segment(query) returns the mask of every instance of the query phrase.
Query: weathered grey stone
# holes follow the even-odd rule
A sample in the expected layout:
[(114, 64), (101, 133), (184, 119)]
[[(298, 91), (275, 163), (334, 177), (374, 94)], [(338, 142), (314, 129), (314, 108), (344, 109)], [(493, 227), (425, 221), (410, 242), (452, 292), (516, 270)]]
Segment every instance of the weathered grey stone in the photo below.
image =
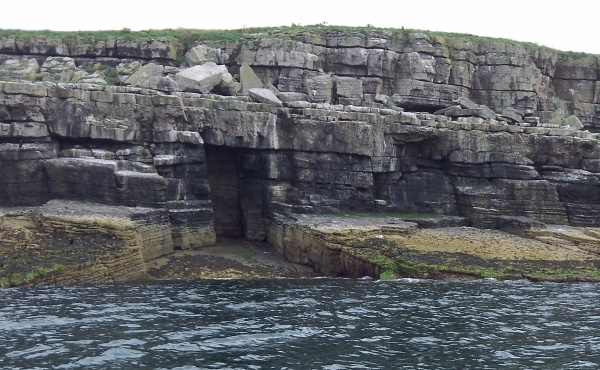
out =
[(315, 70), (319, 69), (320, 63), (319, 57), (315, 53), (322, 51), (322, 47), (306, 44), (301, 42), (276, 38), (262, 38), (259, 44), (244, 43), (241, 45), (235, 62), (240, 65), (245, 64), (256, 66), (274, 66)]
[(343, 77), (335, 76), (334, 79), (335, 90), (338, 98), (346, 98), (353, 99), (356, 103), (360, 104), (363, 98), (363, 90), (362, 81), (358, 79), (349, 77)]
[(263, 88), (251, 88), (249, 91), (249, 96), (253, 99), (259, 102), (265, 103), (277, 106), (282, 106), (282, 102), (271, 90)]
[(484, 105), (480, 105), (477, 111), (478, 111), (478, 116), (485, 119), (496, 119), (497, 115), (496, 114), (493, 110), (488, 107)]
[(518, 123), (523, 122), (523, 116), (518, 112), (512, 109), (503, 109), (501, 115), (500, 113), (500, 117), (504, 119), (514, 123)]
[(395, 104), (408, 110), (415, 109), (412, 107), (424, 108), (429, 110), (433, 108), (436, 109), (453, 105), (453, 103), (458, 97), (466, 95), (466, 89), (456, 86), (437, 84), (425, 81), (409, 80), (398, 80), (396, 83), (395, 93), (391, 96)]
[(454, 112), (458, 112), (462, 110), (462, 107), (459, 105), (456, 105), (444, 108), (443, 108), (434, 112), (435, 115), (446, 115), (446, 114), (448, 111), (450, 115), (454, 114)]
[(39, 64), (36, 59), (9, 59), (4, 61), (0, 67), (0, 75), (5, 75), (10, 79), (18, 80), (23, 79), (32, 81), (36, 79), (38, 74), (40, 70)]
[(169, 130), (169, 131), (154, 132), (154, 138), (156, 142), (176, 142), (187, 143), (197, 145), (202, 145), (203, 141), (198, 132)]
[(7, 94), (20, 94), (37, 97), (43, 97), (47, 96), (48, 92), (48, 88), (45, 86), (40, 84), (26, 83), (9, 82), (5, 82), (2, 86), (3, 86), (2, 91)]
[(174, 80), (169, 76), (150, 76), (144, 85), (138, 86), (156, 90), (167, 92), (172, 92), (179, 91), (179, 87), (175, 80)]
[(469, 99), (464, 97), (460, 97), (460, 98), (455, 101), (455, 102), (463, 108), (466, 109), (476, 109), (480, 107), (480, 106)]
[(304, 93), (288, 92), (281, 92), (276, 96), (283, 102), (308, 101), (308, 95)]
[(553, 125), (560, 126), (564, 125), (565, 122), (563, 117), (559, 114), (556, 114), (552, 116), (552, 117), (548, 122), (548, 124)]
[[(173, 240), (183, 249), (215, 242), (214, 211), (223, 205), (213, 205), (211, 197), (219, 187), (230, 186), (229, 222), (238, 234), (254, 240), (262, 240), (273, 212), (333, 212), (350, 210), (424, 212), (466, 216), (475, 226), (517, 229), (527, 224), (520, 216), (548, 222), (599, 226), (600, 147), (595, 135), (567, 127), (530, 127), (542, 116), (542, 122), (573, 115), (574, 127), (599, 127), (598, 66), (582, 66), (551, 51), (406, 33), (400, 38), (387, 33), (374, 36), (324, 33), (302, 34), (291, 39), (269, 38), (252, 42), (209, 43), (228, 66), (244, 61), (252, 64), (262, 92), (279, 97), (257, 95), (240, 69), (242, 84), (255, 101), (235, 95), (238, 84), (222, 65), (202, 89), (196, 80), (188, 92), (169, 94), (178, 90), (169, 75), (177, 71), (163, 68), (139, 87), (80, 84), (88, 75), (79, 70), (69, 70), (68, 84), (0, 82), (0, 189), (0, 205), (40, 204), (51, 199), (75, 199), (122, 206), (151, 207), (169, 220)], [(27, 50), (41, 59), (77, 51), (76, 61), (89, 65), (92, 57), (111, 65), (127, 61), (118, 72), (123, 76), (135, 73), (134, 59), (175, 65), (164, 50), (155, 54), (146, 47), (127, 42), (85, 41), (81, 47), (68, 43), (68, 49), (53, 50), (47, 41), (38, 46), (16, 40), (0, 43), (4, 55), (19, 55), (18, 50)], [(220, 179), (210, 179), (208, 164), (226, 172)], [(47, 60), (47, 72), (61, 69)], [(520, 122), (525, 117), (528, 124), (508, 125), (503, 121)], [(395, 104), (418, 113), (403, 112)]]
[(332, 99), (333, 87), (333, 78), (328, 75), (322, 75), (307, 80), (306, 82), (309, 101), (315, 103), (331, 103)]
[(131, 62), (127, 62), (119, 63), (116, 67), (117, 74), (120, 82), (124, 83), (124, 82), (140, 68), (142, 67), (142, 63), (138, 61), (135, 61)]
[(219, 63), (219, 58), (218, 58), (216, 50), (205, 45), (199, 45), (194, 47), (189, 51), (185, 54), (185, 58), (189, 66), (200, 65), (209, 62)]
[(241, 93), (244, 95), (248, 95), (251, 88), (263, 88), (264, 86), (263, 82), (260, 79), (254, 72), (252, 68), (247, 64), (243, 64), (240, 68), (240, 73)]
[(241, 90), (242, 85), (234, 79), (232, 75), (228, 72), (223, 73), (221, 80), (217, 86), (217, 90), (224, 95), (234, 95), (238, 94)]
[[(159, 78), (163, 76), (164, 68), (163, 66), (152, 63), (150, 63), (136, 69), (134, 73), (129, 76), (124, 82), (126, 85), (130, 85), (139, 87), (148, 88), (150, 85), (149, 79), (153, 77), (157, 77)], [(135, 68), (135, 65), (130, 68)], [(126, 70), (123, 67), (122, 71)]]
[(583, 128), (584, 127), (580, 120), (574, 115), (570, 115), (572, 116), (567, 117), (564, 122), (567, 127), (578, 130)]
[(131, 39), (127, 38), (116, 38), (112, 52), (114, 57), (126, 58), (153, 59), (164, 59), (174, 61), (177, 59), (177, 52), (179, 48), (179, 42), (175, 38), (167, 37), (150, 37), (146, 38)]
[(74, 59), (69, 57), (48, 57), (44, 62), (40, 68), (40, 73), (60, 74), (66, 70), (73, 70), (77, 69)]
[[(83, 84), (103, 85), (107, 85), (104, 75), (100, 71), (96, 71), (90, 74), (82, 70), (78, 70), (80, 71), (75, 71), (71, 78), (69, 82), (73, 82)], [(61, 74), (61, 81), (63, 76)]]
[(11, 124), (12, 132), (12, 136), (17, 137), (45, 137), (49, 136), (48, 130), (46, 125), (42, 123), (38, 122), (14, 122)]
[(224, 75), (228, 73), (227, 68), (223, 65), (218, 65), (213, 62), (208, 62), (202, 65), (192, 67), (179, 72), (176, 76), (176, 80), (181, 90), (193, 92), (208, 93), (216, 86), (220, 83)]
[(458, 106), (454, 106), (441, 110), (435, 113), (443, 114), (449, 117), (479, 117), (485, 119), (496, 119), (496, 114), (492, 112), (489, 108), (480, 106), (478, 108), (470, 109), (463, 109)]

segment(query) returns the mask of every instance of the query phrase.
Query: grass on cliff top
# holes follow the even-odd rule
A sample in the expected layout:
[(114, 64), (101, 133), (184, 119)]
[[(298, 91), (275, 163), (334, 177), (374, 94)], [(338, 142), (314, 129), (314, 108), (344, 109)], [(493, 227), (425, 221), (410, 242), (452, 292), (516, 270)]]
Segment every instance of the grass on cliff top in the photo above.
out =
[(259, 27), (224, 30), (211, 30), (179, 28), (172, 29), (133, 31), (127, 28), (119, 30), (87, 31), (62, 31), (40, 30), (32, 31), (28, 30), (0, 29), (0, 37), (12, 36), (21, 37), (31, 37), (38, 36), (55, 37), (68, 40), (80, 37), (90, 37), (101, 38), (115, 37), (129, 39), (160, 37), (171, 37), (177, 39), (186, 50), (199, 41), (233, 41), (254, 40), (270, 36), (276, 36), (285, 38), (309, 34), (324, 35), (334, 32), (347, 33), (355, 33), (367, 35), (401, 38), (410, 33), (422, 33), (427, 35), (438, 42), (443, 43), (448, 40), (468, 41), (480, 43), (494, 43), (520, 45), (537, 50), (541, 49), (554, 50), (560, 55), (577, 59), (595, 55), (588, 53), (556, 50), (534, 43), (501, 38), (486, 37), (469, 34), (398, 28), (378, 28), (371, 25), (360, 27), (318, 24), (304, 26), (294, 24), (290, 26), (270, 27)]

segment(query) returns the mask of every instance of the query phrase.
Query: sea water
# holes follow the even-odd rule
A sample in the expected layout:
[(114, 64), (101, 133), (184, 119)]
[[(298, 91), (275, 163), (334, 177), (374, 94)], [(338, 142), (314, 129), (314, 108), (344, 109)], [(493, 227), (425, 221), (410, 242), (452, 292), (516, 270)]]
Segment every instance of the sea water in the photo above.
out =
[(386, 281), (338, 279), (278, 279), (274, 280), (182, 280), (135, 284), (127, 283), (89, 286), (18, 288), (0, 289), (0, 368), (7, 369), (400, 369), (490, 369), (503, 368), (526, 369), (600, 369), (600, 285), (595, 283), (535, 283), (524, 281), (435, 281), (413, 280)]

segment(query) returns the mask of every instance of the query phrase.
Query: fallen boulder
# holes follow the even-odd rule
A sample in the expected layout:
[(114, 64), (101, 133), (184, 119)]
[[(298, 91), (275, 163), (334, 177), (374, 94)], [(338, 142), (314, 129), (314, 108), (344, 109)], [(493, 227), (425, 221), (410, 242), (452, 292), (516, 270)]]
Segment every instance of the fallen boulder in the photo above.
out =
[(240, 69), (240, 76), (241, 90), (243, 95), (248, 95), (251, 88), (262, 88), (265, 86), (260, 79), (249, 65), (243, 64)]
[(477, 117), (485, 119), (496, 119), (496, 115), (491, 109), (486, 106), (478, 106), (475, 108), (465, 108), (461, 105), (458, 105), (445, 108), (435, 112), (436, 115), (444, 115), (448, 117), (454, 118), (461, 117)]
[(282, 106), (283, 104), (281, 100), (270, 90), (265, 88), (253, 88), (249, 90), (249, 96), (258, 102), (270, 104), (277, 106)]
[(583, 128), (584, 126), (582, 122), (574, 115), (571, 115), (565, 119), (565, 125), (572, 129), (576, 129), (578, 130)]
[(35, 80), (36, 76), (40, 69), (39, 62), (38, 64), (37, 60), (32, 58), (33, 59), (11, 59), (5, 60), (0, 67), (0, 75), (4, 75), (10, 79), (15, 80), (25, 79), (28, 80)]
[(213, 62), (209, 62), (202, 65), (195, 66), (184, 70), (176, 74), (176, 81), (178, 84), (181, 91), (205, 93), (209, 93), (214, 88), (222, 81), (224, 75), (229, 73), (225, 65), (218, 65)]
[(164, 67), (161, 65), (150, 63), (139, 68), (129, 77), (124, 81), (125, 84), (137, 87), (148, 87), (149, 80), (153, 77), (163, 77)]
[(185, 54), (185, 58), (189, 66), (201, 65), (210, 62), (218, 63), (218, 57), (215, 49), (209, 47), (205, 45), (199, 45), (194, 47), (189, 51)]
[(138, 61), (135, 61), (131, 62), (123, 62), (116, 66), (116, 69), (119, 81), (123, 83), (140, 68), (142, 67), (142, 64)]
[(508, 108), (504, 108), (499, 116), (502, 119), (511, 123), (519, 123), (523, 122), (523, 116), (517, 111), (513, 109)]
[(224, 95), (235, 95), (239, 93), (241, 89), (241, 84), (235, 80), (233, 76), (228, 72), (223, 74), (221, 80), (217, 86), (216, 89), (218, 92)]

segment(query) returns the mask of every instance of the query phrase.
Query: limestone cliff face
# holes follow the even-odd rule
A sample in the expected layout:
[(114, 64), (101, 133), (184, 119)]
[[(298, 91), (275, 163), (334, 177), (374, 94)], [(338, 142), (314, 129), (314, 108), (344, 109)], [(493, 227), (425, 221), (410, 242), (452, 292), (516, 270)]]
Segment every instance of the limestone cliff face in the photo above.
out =
[[(597, 56), (588, 56), (575, 59), (551, 49), (503, 41), (485, 40), (456, 37), (429, 36), (422, 33), (408, 33), (395, 34), (388, 32), (347, 33), (331, 31), (320, 34), (303, 33), (283, 39), (267, 34), (257, 42), (214, 43), (226, 58), (226, 64), (250, 64), (265, 81), (274, 85), (281, 91), (293, 91), (307, 93), (312, 101), (359, 105), (361, 101), (376, 100), (386, 95), (397, 105), (407, 110), (432, 112), (453, 105), (454, 100), (465, 97), (491, 108), (498, 114), (504, 114), (506, 120), (521, 120), (527, 117), (538, 117), (543, 122), (575, 114), (587, 127), (594, 128), (600, 124), (596, 111), (598, 96), (599, 65)], [(314, 83), (316, 79), (333, 79), (334, 93), (328, 95), (329, 87)], [(351, 84), (352, 79), (358, 79), (357, 84)]]
[[(189, 66), (209, 61), (233, 67), (246, 64), (252, 67), (265, 84), (273, 84), (279, 91), (306, 93), (312, 102), (338, 103), (359, 105), (381, 99), (409, 110), (431, 112), (453, 105), (456, 99), (464, 97), (491, 108), (510, 122), (538, 116), (541, 122), (561, 122), (570, 115), (576, 115), (585, 126), (595, 129), (600, 123), (596, 108), (600, 101), (598, 87), (600, 64), (597, 55), (575, 56), (548, 48), (508, 41), (451, 35), (431, 35), (407, 31), (367, 30), (360, 32), (344, 32), (324, 29), (319, 32), (311, 31), (288, 33), (267, 32), (242, 34), (240, 41), (198, 41), (191, 43), (189, 51), (174, 37), (111, 37), (5, 36), (0, 38), (0, 63), (5, 63), (3, 74), (11, 75), (40, 73), (46, 77), (60, 65), (46, 63), (48, 58), (74, 58), (78, 66), (91, 66), (100, 63), (114, 67), (123, 62), (119, 72), (136, 62), (152, 62), (167, 66), (178, 65), (178, 55), (185, 55)], [(11, 60), (19, 56), (20, 67)]]
[[(596, 87), (599, 79), (598, 57), (570, 58), (552, 50), (509, 43), (437, 38), (418, 33), (367, 33), (345, 34), (331, 31), (320, 34), (300, 33), (293, 36), (255, 35), (255, 40), (199, 43), (187, 51), (174, 39), (110, 40), (1, 37), (0, 58), (4, 82), (0, 82), (0, 204), (4, 206), (38, 206), (55, 199), (97, 203), (113, 206), (150, 209), (170, 231), (168, 250), (152, 252), (153, 258), (174, 249), (195, 248), (213, 244), (216, 236), (243, 236), (251, 240), (265, 240), (274, 213), (327, 213), (345, 211), (400, 211), (467, 216), (473, 226), (498, 228), (505, 216), (523, 216), (544, 222), (586, 226), (600, 225), (600, 146), (595, 134), (588, 132), (600, 125)], [(119, 72), (117, 86), (107, 84), (107, 71), (98, 62)], [(197, 64), (192, 80), (177, 75)], [(175, 68), (177, 56), (185, 53), (187, 62)], [(83, 74), (82, 67), (96, 65), (94, 73)], [(229, 68), (211, 67), (209, 77), (203, 66), (209, 63)]]

